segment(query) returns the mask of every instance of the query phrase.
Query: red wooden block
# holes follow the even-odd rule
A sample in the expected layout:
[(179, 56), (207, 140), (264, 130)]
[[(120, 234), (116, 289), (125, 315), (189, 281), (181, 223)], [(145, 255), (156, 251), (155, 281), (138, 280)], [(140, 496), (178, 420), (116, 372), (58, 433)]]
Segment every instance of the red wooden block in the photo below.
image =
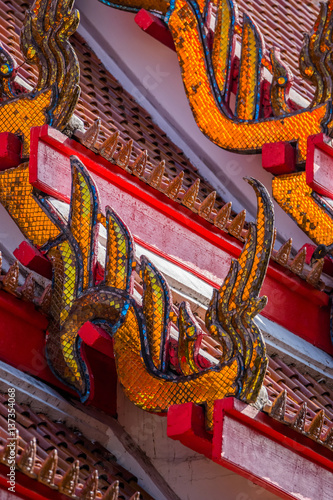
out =
[(321, 134), (310, 136), (308, 139), (308, 143), (306, 167), (306, 180), (308, 185), (319, 194), (333, 199), (333, 177), (332, 173), (333, 163), (333, 149), (331, 145), (331, 138), (328, 137), (321, 133)]
[(79, 337), (88, 345), (94, 349), (104, 354), (113, 359), (114, 359), (113, 344), (112, 339), (108, 333), (104, 330), (96, 325), (90, 322), (86, 322), (80, 329), (78, 333)]
[(279, 142), (275, 143), (269, 143), (264, 145), (262, 149), (262, 165), (265, 170), (275, 175), (281, 175), (290, 173), (295, 172), (296, 158), (296, 151), (290, 143), (284, 142)]
[(181, 441), (184, 445), (197, 452), (203, 454), (209, 458), (211, 458), (212, 448), (212, 435), (207, 432), (205, 428), (205, 422), (204, 411), (201, 406), (191, 403), (187, 403), (180, 405), (174, 405), (169, 408), (167, 416), (167, 436), (173, 439)]
[(0, 134), (0, 171), (15, 167), (19, 165), (21, 161), (21, 151), (22, 145), (21, 141), (14, 133), (4, 132)]
[(50, 261), (46, 258), (35, 248), (28, 243), (23, 241), (15, 251), (13, 252), (15, 257), (25, 266), (43, 276), (49, 279), (53, 278), (52, 277), (52, 265)]
[(156, 16), (150, 13), (144, 9), (141, 9), (136, 15), (134, 20), (139, 27), (148, 34), (171, 49), (175, 51), (174, 43), (170, 32), (165, 24)]

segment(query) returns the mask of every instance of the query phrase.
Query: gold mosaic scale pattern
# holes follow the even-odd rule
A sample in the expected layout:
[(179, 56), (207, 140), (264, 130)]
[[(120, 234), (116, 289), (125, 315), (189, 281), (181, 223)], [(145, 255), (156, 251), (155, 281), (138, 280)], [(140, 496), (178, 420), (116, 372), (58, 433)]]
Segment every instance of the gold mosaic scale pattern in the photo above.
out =
[(38, 204), (33, 196), (33, 188), (29, 181), (29, 166), (27, 162), (18, 167), (0, 172), (0, 201), (23, 233), (35, 246), (41, 246), (47, 242), (50, 238), (53, 239), (59, 234), (59, 230), (47, 216)]
[(307, 137), (322, 132), (321, 125), (328, 111), (328, 104), (326, 103), (309, 111), (304, 111), (292, 116), (255, 122), (248, 121), (242, 122), (236, 122), (224, 116), (217, 106), (211, 90), (206, 68), (204, 53), (195, 16), (185, 0), (176, 0), (175, 7), (170, 17), (168, 24), (174, 39), (182, 74), (183, 82), (194, 116), (201, 131), (215, 143), (222, 148), (240, 152), (257, 151), (267, 142), (291, 141), (298, 142), (299, 154), (299, 161), (306, 159), (307, 143)]
[[(171, 381), (160, 379), (149, 374), (142, 360), (141, 354), (139, 330), (136, 316), (131, 308), (127, 314), (127, 322), (115, 333), (114, 342), (118, 377), (128, 398), (135, 404), (145, 410), (156, 412), (166, 411), (172, 405), (190, 402), (201, 404), (205, 402), (207, 410), (206, 419), (206, 425), (211, 428), (214, 401), (229, 396), (235, 396), (238, 388), (236, 383), (239, 367), (237, 360), (219, 370), (198, 374), (196, 378)], [(132, 370), (127, 370), (129, 365)]]
[(23, 137), (23, 145), (22, 156), (24, 157), (29, 156), (30, 148), (30, 130), (32, 127), (41, 126), (47, 122), (47, 110), (51, 109), (54, 98), (54, 95), (52, 89), (47, 89), (33, 96), (15, 98), (12, 102), (4, 102), (0, 104), (0, 132), (10, 132)]
[(306, 172), (292, 174), (275, 177), (272, 182), (273, 194), (274, 198), (285, 212), (293, 218), (301, 229), (317, 244), (331, 245), (333, 239), (333, 227), (332, 218), (327, 214), (323, 208), (318, 205), (312, 196), (312, 189), (306, 184)]

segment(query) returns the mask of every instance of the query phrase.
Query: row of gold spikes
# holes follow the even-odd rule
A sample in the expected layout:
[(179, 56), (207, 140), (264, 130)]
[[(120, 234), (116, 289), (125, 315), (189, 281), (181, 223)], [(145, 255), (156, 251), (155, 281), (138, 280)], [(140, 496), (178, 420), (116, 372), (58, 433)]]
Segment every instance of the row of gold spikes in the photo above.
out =
[(324, 282), (320, 279), (321, 277), (324, 265), (324, 259), (318, 260), (309, 271), (305, 270), (307, 251), (306, 247), (301, 249), (294, 258), (290, 258), (292, 246), (292, 239), (290, 239), (284, 243), (278, 251), (272, 251), (272, 259), (285, 268), (304, 279), (311, 285), (322, 290), (325, 286)]
[[(105, 493), (101, 492), (98, 488), (99, 475), (97, 470), (94, 470), (84, 483), (79, 483), (80, 462), (76, 459), (70, 466), (64, 475), (57, 474), (58, 454), (56, 448), (51, 451), (42, 463), (37, 456), (37, 443), (36, 438), (31, 439), (19, 455), (19, 433), (17, 429), (14, 437), (9, 437), (0, 455), (0, 460), (4, 465), (11, 466), (14, 455), (15, 457), (15, 464), (17, 469), (26, 475), (59, 492), (73, 499), (88, 500), (118, 500), (119, 496), (119, 481), (113, 482), (109, 487)], [(129, 500), (140, 500), (140, 492), (136, 492)]]
[[(99, 154), (109, 161), (115, 163), (119, 166), (165, 194), (171, 199), (179, 202), (220, 229), (243, 242), (247, 234), (246, 223), (246, 210), (243, 210), (231, 219), (232, 202), (226, 203), (218, 212), (214, 207), (216, 199), (216, 191), (211, 192), (202, 202), (198, 197), (200, 182), (199, 177), (186, 191), (183, 187), (184, 170), (180, 172), (174, 179), (168, 179), (165, 170), (165, 162), (161, 161), (158, 165), (152, 166), (148, 159), (148, 154), (145, 149), (135, 160), (131, 161), (133, 143), (131, 139), (119, 147), (119, 139), (120, 135), (117, 130), (101, 144), (98, 144), (101, 122), (99, 118), (83, 134), (79, 133), (78, 138), (83, 145)], [(302, 249), (291, 261), (290, 256), (292, 245), (292, 239), (282, 245), (280, 249), (272, 254), (272, 258), (279, 264), (317, 288), (321, 289), (325, 286), (321, 279), (324, 262), (323, 260), (318, 261), (310, 271), (305, 271), (306, 249)]]
[(9, 268), (6, 274), (1, 274), (2, 268), (2, 255), (0, 251), (0, 288), (10, 293), (15, 296), (28, 302), (32, 302), (47, 315), (49, 313), (51, 302), (52, 288), (51, 283), (45, 288), (41, 296), (37, 297), (36, 294), (36, 283), (31, 272), (28, 276), (23, 285), (19, 287), (19, 266), (18, 261), (15, 261)]
[(273, 418), (280, 421), (289, 426), (298, 432), (308, 437), (333, 451), (333, 425), (329, 426), (327, 430), (323, 432), (323, 428), (324, 424), (327, 419), (324, 409), (320, 410), (307, 425), (306, 423), (307, 409), (306, 401), (303, 403), (294, 417), (291, 417), (286, 414), (287, 391), (283, 390), (274, 400), (271, 406), (266, 405), (264, 409)]

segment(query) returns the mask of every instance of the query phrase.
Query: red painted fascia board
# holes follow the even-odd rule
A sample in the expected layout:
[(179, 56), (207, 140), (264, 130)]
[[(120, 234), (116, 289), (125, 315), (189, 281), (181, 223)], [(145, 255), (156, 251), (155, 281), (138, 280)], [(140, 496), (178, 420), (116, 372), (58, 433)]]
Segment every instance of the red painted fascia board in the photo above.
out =
[[(191, 403), (170, 407), (167, 417), (167, 436), (180, 442), (185, 446), (196, 452), (204, 455), (215, 462), (265, 488), (283, 498), (290, 500), (295, 498), (258, 476), (251, 473), (245, 462), (239, 465), (223, 458), (223, 444), (224, 420), (226, 416), (240, 422), (253, 431), (257, 432), (269, 441), (273, 441), (287, 449), (329, 471), (333, 472), (332, 452), (291, 428), (246, 404), (232, 397), (215, 402), (213, 432), (207, 432), (204, 422), (204, 408)], [(283, 474), (283, 458), (281, 458), (281, 474)]]
[(167, 433), (168, 437), (179, 441), (185, 446), (209, 458), (212, 458), (212, 433), (207, 432), (205, 428), (205, 417), (203, 407), (192, 403), (183, 403), (185, 404), (172, 406), (168, 409), (167, 418)]
[[(227, 398), (225, 399), (216, 401), (214, 405), (214, 432), (212, 444), (212, 456), (213, 460), (219, 460), (221, 455), (219, 453), (220, 445), (219, 443), (223, 426), (223, 415), (227, 414), (255, 429), (267, 437), (298, 453), (302, 456), (324, 467), (328, 470), (333, 472), (333, 458), (332, 451), (298, 432), (287, 425), (274, 419), (268, 415), (234, 398)], [(251, 411), (253, 411), (253, 415), (251, 417)]]
[[(69, 204), (69, 199), (63, 196), (56, 190), (52, 191), (49, 187), (40, 183), (37, 176), (38, 162), (37, 154), (38, 148), (38, 141), (41, 140), (62, 151), (69, 156), (74, 155), (78, 157), (90, 171), (95, 173), (117, 186), (121, 189), (158, 210), (165, 215), (191, 230), (216, 246), (230, 254), (233, 258), (239, 258), (243, 245), (224, 232), (221, 238), (221, 230), (180, 204), (171, 200), (165, 195), (156, 190), (114, 164), (111, 163), (80, 144), (48, 126), (31, 128), (30, 182), (37, 188)], [(293, 274), (291, 277), (288, 272), (271, 262), (267, 274), (291, 288), (297, 288), (297, 292), (305, 297), (309, 297), (319, 305), (326, 306), (329, 300), (326, 294), (315, 289)], [(150, 247), (151, 252), (158, 253), (155, 247)], [(167, 253), (163, 256), (168, 259)], [(139, 239), (138, 243), (144, 245)]]
[[(33, 185), (58, 198), (69, 202), (50, 182), (46, 187), (38, 181), (38, 141), (68, 158), (72, 155), (77, 155), (93, 174), (101, 177), (119, 189), (125, 194), (156, 211), (202, 240), (220, 250), (230, 257), (237, 258), (240, 254), (242, 246), (236, 239), (226, 234), (207, 221), (151, 187), (139, 179), (101, 157), (80, 144), (46, 125), (31, 130), (31, 140), (30, 179)], [(274, 321), (328, 353), (333, 354), (329, 331), (329, 317), (328, 296), (324, 293), (317, 290), (287, 270), (280, 267), (271, 261), (264, 284), (262, 293), (267, 294), (270, 299), (262, 315)], [(154, 246), (147, 245), (136, 237), (136, 241), (155, 253), (161, 255), (168, 260), (191, 272), (213, 286), (218, 287), (212, 281), (181, 262), (165, 254)], [(214, 272), (213, 268), (207, 271)], [(306, 314), (301, 313), (306, 310)]]

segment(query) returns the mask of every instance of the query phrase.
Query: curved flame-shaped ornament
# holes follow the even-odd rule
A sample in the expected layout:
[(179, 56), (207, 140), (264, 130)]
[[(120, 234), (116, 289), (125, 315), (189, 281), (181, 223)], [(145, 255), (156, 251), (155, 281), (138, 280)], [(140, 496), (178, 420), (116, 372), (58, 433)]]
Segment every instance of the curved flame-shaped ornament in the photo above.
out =
[(30, 140), (30, 129), (47, 123), (61, 130), (66, 126), (72, 115), (80, 94), (79, 81), (79, 64), (74, 50), (69, 42), (69, 38), (77, 29), (79, 22), (79, 15), (77, 10), (73, 10), (74, 0), (36, 0), (31, 8), (27, 11), (21, 35), (21, 49), (27, 64), (36, 65), (38, 70), (38, 82), (33, 90), (25, 93), (16, 93), (14, 82), (17, 65), (15, 61), (6, 50), (0, 47), (0, 96), (3, 100), (0, 104), (0, 132), (11, 132), (22, 136), (23, 140), (22, 156), (26, 158), (29, 154)]
[[(170, 2), (162, 2), (158, 0), (99, 0), (107, 5), (125, 10), (137, 11), (142, 7), (160, 16), (168, 25), (176, 48), (184, 86), (194, 117), (200, 129), (212, 142), (225, 149), (241, 153), (250, 153), (259, 152), (265, 143), (290, 142), (297, 146), (298, 162), (304, 162), (307, 154), (307, 137), (323, 132), (329, 134), (332, 128), (332, 78), (333, 74), (332, 57), (333, 0), (322, 5), (318, 19), (311, 33), (305, 37), (305, 42), (300, 54), (300, 69), (303, 77), (314, 85), (316, 89), (314, 100), (309, 107), (292, 112), (288, 103), (288, 93), (294, 80), (288, 68), (284, 66), (277, 52), (271, 51), (271, 70), (272, 74), (271, 95), (271, 103), (274, 117), (262, 118), (260, 112), (262, 92), (263, 68), (270, 66), (263, 39), (254, 21), (244, 12), (243, 22), (240, 26), (236, 0), (218, 0), (213, 2), (198, 0), (174, 0)], [(241, 50), (236, 103), (234, 111), (230, 94), (230, 83), (237, 41), (237, 36), (241, 33)], [(211, 29), (211, 17), (206, 15), (212, 5), (216, 12), (215, 30), (212, 36), (207, 36), (207, 32)]]
[[(254, 401), (261, 387), (266, 367), (265, 346), (260, 332), (253, 321), (254, 316), (264, 307), (267, 299), (258, 297), (265, 274), (271, 250), (273, 230), (273, 210), (271, 201), (264, 187), (255, 179), (247, 179), (257, 193), (258, 205), (257, 223), (251, 225), (246, 243), (238, 261), (234, 261), (221, 289), (214, 294), (206, 319), (207, 329), (221, 345), (222, 359), (215, 365), (203, 367), (199, 354), (203, 333), (186, 302), (180, 305), (178, 316), (179, 339), (178, 344), (179, 374), (171, 367), (169, 360), (169, 333), (174, 309), (171, 293), (164, 277), (146, 257), (142, 257), (139, 271), (143, 284), (142, 306), (133, 298), (133, 284), (134, 244), (128, 228), (109, 207), (105, 218), (100, 214), (96, 187), (83, 165), (72, 157), (72, 194), (69, 220), (65, 221), (54, 209), (47, 199), (39, 198), (40, 205), (60, 231), (60, 236), (47, 245), (54, 262), (54, 288), (52, 310), (53, 320), (48, 332), (46, 347), (48, 360), (54, 373), (69, 386), (77, 391), (83, 401), (88, 398), (91, 387), (91, 376), (80, 351), (79, 329), (87, 321), (99, 324), (113, 337), (118, 376), (129, 399), (145, 410), (164, 413), (171, 405), (189, 402), (207, 404), (207, 426), (211, 425), (214, 400), (233, 395), (245, 401)], [(97, 235), (97, 220), (104, 220), (107, 230), (107, 245), (104, 282), (95, 286), (93, 275), (95, 263)]]

